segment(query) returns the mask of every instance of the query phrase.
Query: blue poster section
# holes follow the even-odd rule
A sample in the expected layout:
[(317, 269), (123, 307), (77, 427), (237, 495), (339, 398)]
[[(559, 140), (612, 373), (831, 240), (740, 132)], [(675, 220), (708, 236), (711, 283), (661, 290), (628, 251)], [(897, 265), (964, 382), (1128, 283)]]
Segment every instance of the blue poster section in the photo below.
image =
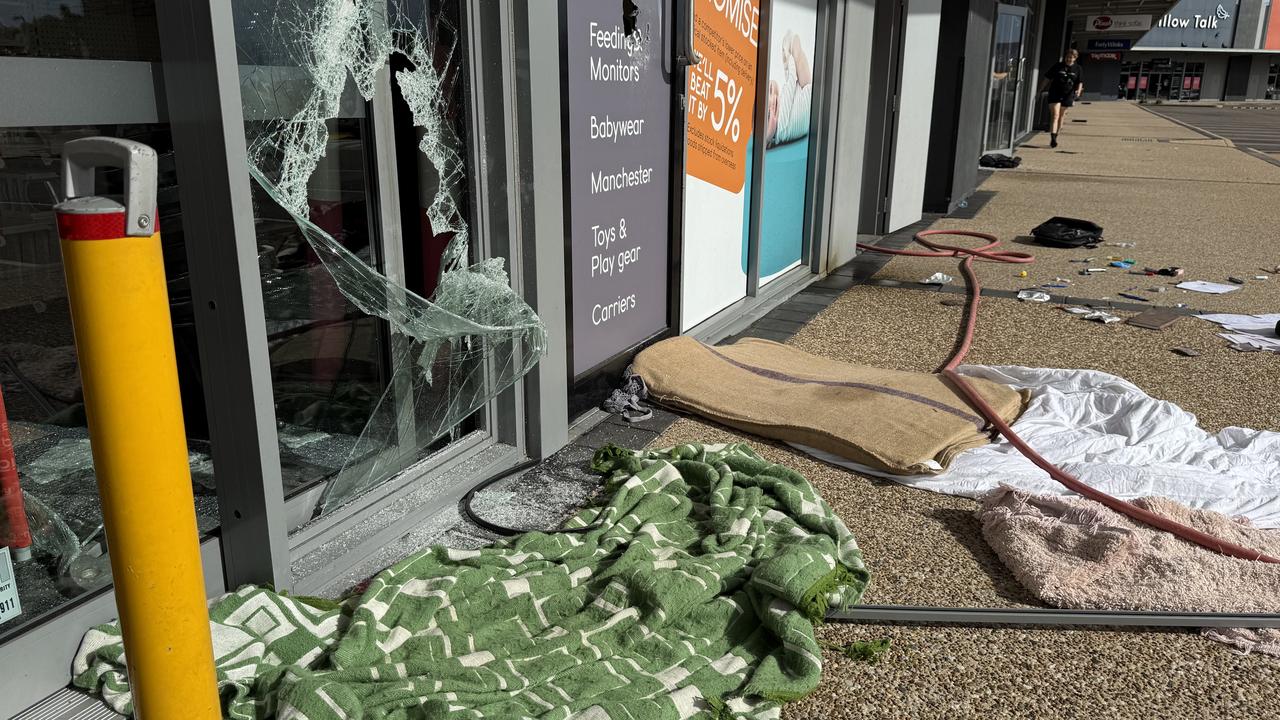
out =
[[(817, 24), (817, 0), (775, 0), (770, 17), (769, 73), (766, 93), (761, 100), (767, 104), (766, 123), (755, 135), (748, 147), (748, 157), (753, 159), (754, 142), (766, 142), (760, 214), (759, 272), (760, 286), (801, 261), (805, 225), (811, 118)], [(749, 203), (744, 214), (743, 250), (744, 271), (746, 264), (751, 207)], [(747, 180), (748, 186), (756, 169), (748, 161)]]
[[(804, 227), (809, 147), (809, 137), (771, 148), (765, 152), (765, 182), (763, 186), (759, 271), (762, 279), (771, 277), (793, 265), (801, 259)], [(744, 210), (744, 227), (742, 252), (743, 270), (747, 272), (747, 262), (751, 206), (748, 202)], [(747, 163), (747, 182), (749, 187), (754, 170), (752, 162)], [(753, 151), (754, 138), (748, 145), (748, 153)]]

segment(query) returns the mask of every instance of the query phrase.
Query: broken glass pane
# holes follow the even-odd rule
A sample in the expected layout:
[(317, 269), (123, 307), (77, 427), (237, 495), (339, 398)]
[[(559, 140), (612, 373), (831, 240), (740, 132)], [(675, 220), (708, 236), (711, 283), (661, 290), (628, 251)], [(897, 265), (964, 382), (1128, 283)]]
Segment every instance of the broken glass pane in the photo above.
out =
[[(384, 375), (359, 384), (349, 383), (302, 411), (277, 412), (284, 450), (313, 456), (312, 449), (338, 450), (340, 461), (325, 489), (318, 512), (334, 508), (396, 474), (531, 369), (544, 351), (547, 333), (535, 313), (511, 287), (502, 258), (470, 262), (471, 236), (464, 205), (467, 189), (466, 144), (456, 131), (463, 57), (440, 9), (406, 0), (242, 0), (235, 5), (251, 177), (265, 196), (256, 209), (259, 219), (281, 209), (286, 213), (327, 278), (277, 275), (263, 285), (269, 316), (313, 324), (335, 308), (317, 307), (315, 285), (327, 281), (358, 314), (380, 320), (390, 338), (373, 343), (389, 356)], [(394, 68), (392, 86), (407, 108), (417, 132), (418, 148), (432, 176), (430, 196), (419, 199), (424, 220), (435, 238), (445, 238), (437, 276), (417, 284), (434, 290), (426, 298), (381, 271), (374, 244), (354, 243), (326, 218), (316, 198), (334, 186), (315, 181), (342, 138), (342, 123), (364, 110), (352, 98), (373, 99), (385, 68)], [(341, 422), (316, 423), (312, 415), (330, 416), (337, 401), (352, 409)], [(349, 324), (341, 337), (349, 343), (367, 342), (376, 329), (358, 333)]]

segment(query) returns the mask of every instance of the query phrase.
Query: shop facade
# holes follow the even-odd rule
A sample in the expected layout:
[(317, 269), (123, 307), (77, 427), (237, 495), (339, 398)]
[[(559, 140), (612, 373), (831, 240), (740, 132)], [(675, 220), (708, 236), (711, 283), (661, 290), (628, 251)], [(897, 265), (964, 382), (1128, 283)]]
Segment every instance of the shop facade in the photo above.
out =
[(1271, 67), (1279, 61), (1280, 29), (1271, 0), (1236, 0), (1230, 3), (1204, 0), (1181, 0), (1165, 13), (1146, 15), (1133, 32), (1104, 31), (1090, 25), (1087, 17), (1074, 19), (1072, 40), (1081, 53), (1088, 99), (1118, 99), (1145, 102), (1243, 101), (1272, 99)]
[[(732, 334), (854, 255), (862, 204), (869, 123), (888, 102), (871, 94), (873, 0), (849, 0), (561, 2), (277, 0), (137, 0), (69, 6), (34, 1), (0, 22), (0, 94), (23, 101), (0, 106), (0, 378), (36, 559), (3, 566), (14, 605), (0, 616), (0, 653), (25, 659), (0, 676), (0, 716), (10, 717), (68, 683), (70, 660), (85, 629), (116, 616), (52, 206), (61, 200), (59, 155), (66, 141), (96, 134), (148, 143), (160, 156), (159, 211), (207, 589), (210, 596), (252, 582), (309, 594), (334, 593), (376, 568), (382, 549), (455, 505), (476, 482), (565, 446), (577, 421), (608, 393), (637, 349), (677, 333), (714, 341)], [(924, 166), (895, 150), (926, 145), (932, 86), (913, 98), (924, 127), (889, 125), (876, 139), (898, 166), (893, 220), (919, 219)], [(430, 300), (457, 288), (471, 293), (496, 263), (506, 271), (505, 290), (437, 317)], [(915, 3), (909, 41), (932, 64), (938, 36), (938, 4)], [(98, 186), (118, 193), (121, 175), (103, 171)]]

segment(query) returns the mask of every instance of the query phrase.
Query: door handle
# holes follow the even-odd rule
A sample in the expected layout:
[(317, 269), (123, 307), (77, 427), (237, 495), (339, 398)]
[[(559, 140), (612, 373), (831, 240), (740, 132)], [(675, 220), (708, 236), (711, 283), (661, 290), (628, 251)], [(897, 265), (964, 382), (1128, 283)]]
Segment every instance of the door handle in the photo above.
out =
[(687, 23), (685, 28), (684, 41), (682, 48), (683, 52), (680, 58), (681, 63), (685, 65), (694, 66), (700, 64), (703, 59), (702, 55), (695, 49), (694, 44), (695, 10), (696, 0), (686, 0), (687, 8)]

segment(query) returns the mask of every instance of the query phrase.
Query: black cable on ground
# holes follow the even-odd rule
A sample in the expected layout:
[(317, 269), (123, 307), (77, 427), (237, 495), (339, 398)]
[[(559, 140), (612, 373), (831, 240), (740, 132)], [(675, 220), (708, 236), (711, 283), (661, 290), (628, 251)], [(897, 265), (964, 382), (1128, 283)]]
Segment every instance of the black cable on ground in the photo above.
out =
[(515, 536), (530, 532), (541, 532), (547, 534), (580, 534), (595, 529), (595, 525), (579, 528), (546, 530), (538, 528), (521, 529), (504, 526), (484, 519), (476, 512), (473, 506), (475, 496), (480, 492), (503, 480), (511, 477), (537, 466), (541, 462), (537, 460), (526, 460), (509, 469), (500, 472), (482, 481), (470, 489), (460, 501), (459, 506), (464, 517), (481, 528), (503, 536)]

